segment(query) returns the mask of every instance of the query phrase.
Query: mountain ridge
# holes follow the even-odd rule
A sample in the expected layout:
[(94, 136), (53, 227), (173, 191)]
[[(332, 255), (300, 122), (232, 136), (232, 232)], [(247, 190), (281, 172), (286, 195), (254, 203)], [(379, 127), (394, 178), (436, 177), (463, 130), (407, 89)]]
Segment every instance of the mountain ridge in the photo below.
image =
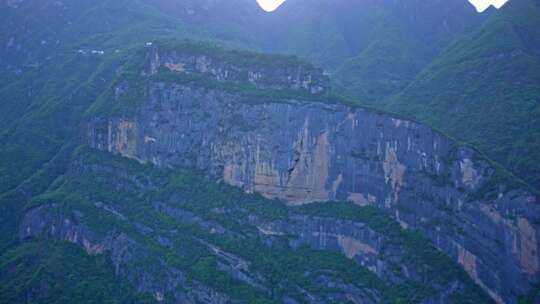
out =
[[(206, 73), (205, 70), (193, 71), (186, 69), (176, 69), (166, 78), (153, 78), (146, 73), (136, 72), (143, 81), (143, 94), (131, 99), (137, 101), (135, 110), (99, 113), (89, 116), (84, 131), (86, 142), (91, 147), (143, 163), (165, 168), (188, 167), (250, 193), (258, 193), (269, 199), (276, 199), (292, 206), (301, 206), (317, 202), (348, 201), (354, 205), (376, 207), (385, 211), (407, 229), (421, 229), (442, 250), (463, 266), (474, 281), (498, 303), (515, 302), (514, 294), (522, 294), (534, 281), (536, 275), (537, 243), (523, 235), (535, 235), (537, 214), (540, 210), (534, 195), (522, 187), (508, 184), (497, 175), (497, 170), (473, 150), (455, 143), (427, 127), (381, 113), (375, 113), (333, 102), (313, 102), (316, 95), (302, 95), (283, 98), (271, 97), (262, 103), (247, 91), (231, 91), (223, 87), (209, 86), (196, 81), (183, 82), (183, 74)], [(147, 62), (156, 57), (171, 67), (188, 66), (197, 59), (157, 49), (158, 56), (147, 56)], [(133, 78), (129, 83), (109, 89), (116, 95), (101, 105), (106, 109), (114, 109), (109, 105), (121, 105), (122, 96), (141, 86)], [(515, 255), (513, 243), (521, 238), (519, 249), (527, 253)], [(276, 68), (273, 73), (284, 79), (293, 79)], [(472, 239), (481, 239), (478, 246), (468, 242)], [(467, 231), (467, 237), (460, 237), (457, 231)], [(322, 95), (323, 99), (332, 99), (332, 95)]]
[[(537, 2), (515, 0), (509, 2), (480, 29), (472, 36), (460, 41), (449, 49), (443, 57), (437, 60), (418, 76), (415, 82), (386, 106), (389, 110), (415, 117), (421, 121), (445, 130), (451, 136), (470, 143), (486, 153), (490, 157), (530, 183), (533, 187), (538, 188), (537, 154), (531, 152), (536, 149), (538, 131), (535, 129), (539, 104), (534, 99), (540, 91), (538, 85), (540, 79), (538, 74), (539, 58), (535, 46), (540, 36), (532, 30), (537, 27), (524, 22), (530, 21), (538, 23), (540, 17)], [(527, 12), (532, 16), (524, 18), (522, 12)], [(435, 96), (429, 90), (439, 92), (440, 96)], [(503, 41), (496, 37), (504, 37)]]
[[(42, 279), (52, 275), (60, 285), (78, 278), (92, 290), (97, 288), (95, 279), (84, 280), (81, 271), (115, 277), (108, 290), (126, 287), (125, 299), (112, 292), (107, 295), (119, 301), (158, 301), (186, 303), (301, 303), (305, 302), (408, 303), (514, 303), (537, 300), (539, 211), (537, 194), (504, 173), (477, 151), (448, 138), (461, 138), (441, 127), (441, 133), (418, 123), (364, 106), (352, 105), (329, 87), (327, 73), (297, 58), (255, 54), (233, 49), (269, 52), (268, 42), (256, 35), (260, 30), (273, 25), (254, 3), (213, 0), (172, 3), (136, 0), (71, 2), (26, 0), (16, 7), (2, 11), (0, 39), (7, 47), (0, 50), (2, 88), (0, 145), (0, 249), (1, 281), (27, 282), (16, 290), (0, 289), (0, 302), (27, 299), (29, 294), (38, 302), (51, 300)], [(284, 41), (276, 41), (274, 51), (281, 49), (334, 66), (364, 47), (368, 58), (384, 58), (399, 50), (390, 37), (411, 45), (402, 58), (383, 62), (385, 67), (406, 68), (420, 48), (429, 50), (434, 59), (419, 63), (412, 71), (384, 70), (373, 81), (391, 71), (406, 82), (420, 69), (436, 68), (439, 51), (454, 67), (470, 54), (469, 43), (459, 43), (486, 31), (474, 29), (483, 17), (448, 22), (449, 33), (435, 15), (432, 29), (414, 29), (424, 21), (414, 18), (420, 9), (393, 1), (363, 1), (378, 13), (374, 19), (349, 18), (357, 12), (369, 17), (369, 11), (344, 10), (321, 0), (322, 11), (314, 9)], [(490, 34), (486, 52), (502, 46), (520, 47), (521, 53), (507, 52), (511, 58), (535, 57), (535, 31), (528, 31), (536, 20), (535, 9), (526, 10), (532, 17), (517, 19), (519, 30), (509, 30), (516, 43), (507, 43)], [(45, 260), (57, 264), (53, 256), (41, 252), (20, 253), (44, 243), (61, 254), (89, 257), (77, 265), (69, 264), (68, 279), (55, 268), (48, 272), (39, 272)], [(185, 38), (213, 42), (200, 44), (178, 43), (162, 52), (162, 42)], [(456, 1), (445, 3), (443, 15), (470, 8)], [(281, 22), (297, 15), (292, 13), (273, 20)], [(439, 3), (419, 3), (428, 11)], [(297, 50), (286, 46), (303, 38)], [(246, 3), (245, 10), (231, 11), (235, 5)], [(372, 20), (380, 20), (380, 28), (371, 29)], [(37, 281), (25, 280), (37, 269)], [(404, 99), (407, 105), (416, 99), (424, 107), (422, 98)], [(319, 203), (296, 207), (284, 205), (315, 202)], [(75, 285), (69, 295), (82, 295)], [(318, 26), (311, 21), (326, 15)], [(497, 51), (486, 57), (497, 59)], [(39, 24), (54, 19), (47, 27)]]

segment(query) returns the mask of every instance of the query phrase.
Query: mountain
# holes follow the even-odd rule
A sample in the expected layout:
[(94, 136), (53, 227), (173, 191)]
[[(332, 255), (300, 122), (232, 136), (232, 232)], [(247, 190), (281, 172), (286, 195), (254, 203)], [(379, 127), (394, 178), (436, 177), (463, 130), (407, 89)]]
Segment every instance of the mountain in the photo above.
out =
[(391, 100), (385, 109), (409, 116), (442, 130), (453, 138), (470, 143), (535, 187), (540, 188), (540, 154), (535, 152), (540, 148), (540, 132), (539, 128), (540, 110), (540, 52), (540, 6), (537, 1), (523, 0), (512, 0), (486, 22), (481, 28), (460, 40), (449, 48), (423, 71), (416, 78), (406, 89)]
[(482, 22), (489, 13), (477, 14), (468, 1), (355, 1), (348, 0), (308, 2), (295, 0), (286, 2), (275, 14), (278, 21), (288, 16), (286, 24), (293, 24), (293, 30), (282, 29), (279, 35), (287, 37), (282, 45), (278, 44), (280, 52), (293, 53), (310, 60), (332, 71), (334, 84), (337, 91), (365, 104), (380, 105), (384, 99), (398, 92), (410, 83), (421, 69), (429, 63), (451, 42), (462, 34), (469, 32)]
[[(446, 254), (430, 243), (429, 238), (452, 238), (453, 230), (470, 230), (448, 215), (447, 207), (441, 205), (431, 223), (437, 225), (439, 216), (447, 222), (435, 236), (415, 232), (402, 227), (430, 227), (415, 221), (422, 214), (434, 214), (427, 197), (425, 207), (407, 210), (419, 202), (404, 186), (427, 184), (471, 201), (471, 206), (484, 207), (484, 192), (498, 189), (484, 188), (494, 178), (488, 164), (480, 160), (472, 161), (474, 152), (456, 147), (426, 128), (383, 115), (347, 108), (328, 92), (328, 79), (317, 69), (296, 59), (222, 50), (203, 44), (156, 43), (130, 52), (100, 96), (89, 102), (78, 123), (73, 123), (72, 138), (66, 135), (64, 147), (32, 177), (2, 196), (2, 214), (12, 214), (2, 222), (3, 245), (10, 249), (2, 257), (3, 272), (8, 280), (22, 281), (31, 269), (29, 264), (55, 261), (46, 255), (23, 256), (24, 248), (48, 247), (66, 254), (86, 254), (99, 258), (106, 257), (108, 265), (96, 259), (67, 265), (66, 273), (42, 273), (56, 278), (59, 285), (84, 271), (109, 277), (113, 269), (116, 284), (127, 290), (125, 301), (112, 293), (104, 295), (128, 302), (133, 290), (156, 301), (219, 303), (289, 302), (310, 299), (316, 303), (343, 302), (348, 299), (363, 303), (438, 301), (440, 297), (474, 303), (490, 302), (473, 279), (500, 297), (513, 297), (480, 277), (508, 277), (506, 273), (522, 272), (512, 266), (520, 257), (496, 274), (485, 270), (484, 266), (508, 258), (506, 249), (494, 260), (483, 251), (498, 244), (492, 240), (486, 248), (463, 244), (456, 247), (439, 244)], [(327, 134), (327, 142), (318, 140), (320, 127), (334, 121), (341, 124), (344, 131), (353, 129), (356, 121), (372, 121), (373, 138), (351, 143), (332, 158), (328, 153), (347, 133)], [(447, 161), (414, 168), (422, 154), (412, 153), (406, 158), (401, 154), (406, 145), (387, 146), (377, 155), (378, 144), (406, 140), (408, 132), (420, 134), (410, 148), (427, 149), (437, 143), (441, 153), (450, 153)], [(330, 167), (339, 170), (339, 158), (347, 158), (358, 175), (343, 170), (341, 181), (330, 189), (308, 189), (303, 182), (314, 178), (324, 184), (324, 158)], [(275, 170), (294, 176), (289, 189), (276, 196), (291, 206), (250, 193), (249, 180), (254, 181), (253, 190), (271, 198), (278, 185), (271, 185), (272, 154), (285, 151)], [(49, 300), (58, 291), (26, 285), (13, 291), (7, 288), (1, 298), (14, 302), (29, 296), (39, 302)], [(243, 163), (255, 156), (241, 152), (257, 150), (248, 142), (244, 145), (235, 143), (239, 139), (260, 138), (259, 161), (255, 164)], [(303, 132), (273, 133), (271, 124), (290, 119), (290, 125), (306, 128)], [(514, 197), (517, 192), (504, 190), (499, 204), (526, 202), (528, 195)], [(359, 206), (344, 202), (296, 207), (299, 198), (303, 203), (339, 199), (356, 201)], [(509, 290), (519, 292), (530, 283), (524, 275)], [(477, 260), (472, 268), (461, 269), (465, 253)], [(512, 240), (525, 232), (517, 227), (504, 247), (511, 251)], [(533, 208), (518, 220), (530, 223), (537, 212)], [(286, 149), (297, 134), (304, 134), (295, 150)], [(91, 277), (80, 282), (91, 290), (98, 288)], [(289, 170), (288, 155), (298, 157), (297, 165)], [(390, 138), (377, 140), (379, 124)], [(405, 133), (401, 139), (393, 138), (396, 127)], [(479, 231), (490, 231), (495, 223), (488, 222)], [(327, 174), (329, 180), (339, 179), (333, 169)], [(389, 204), (387, 213), (373, 207)], [(466, 173), (461, 173), (459, 162), (467, 163)], [(328, 122), (307, 127), (306, 121)], [(242, 168), (258, 168), (253, 176)], [(335, 109), (330, 112), (319, 103), (324, 102)], [(76, 288), (70, 294), (81, 296), (81, 290)], [(49, 133), (63, 127), (51, 125)], [(415, 172), (425, 172), (418, 181)], [(453, 182), (466, 189), (457, 191)], [(380, 176), (372, 180), (365, 177), (375, 174)], [(354, 188), (372, 189), (357, 193)]]
[(2, 271), (0, 278), (2, 285), (0, 292), (1, 296), (0, 303), (71, 303), (75, 301), (79, 303), (113, 302), (118, 303), (148, 303), (152, 301), (152, 297), (139, 294), (134, 288), (115, 279), (115, 274), (110, 262), (106, 256), (90, 256), (77, 246), (69, 243), (45, 241), (41, 242), (29, 242), (3, 253), (0, 267)]
[(477, 14), (468, 1), (455, 0), (451, 1), (417, 1), (401, 2), (389, 0), (378, 1), (368, 0), (357, 1), (347, 0), (330, 1), (326, 0), (311, 1), (303, 0), (288, 0), (277, 10), (271, 14), (266, 15), (264, 31), (271, 38), (267, 50), (273, 50), (283, 53), (290, 53), (306, 58), (319, 65), (332, 70), (341, 65), (345, 60), (359, 55), (373, 44), (378, 42), (395, 38), (392, 34), (397, 26), (414, 37), (435, 48), (443, 46), (452, 39), (454, 35), (469, 30), (484, 19), (483, 15)]
[[(183, 17), (199, 13), (215, 15), (215, 10), (224, 8), (215, 1), (209, 1), (207, 6), (201, 6), (202, 2), (175, 2), (174, 9), (162, 6), (161, 2), (136, 0), (112, 1), (107, 0), (70, 2), (26, 0), (22, 1), (4, 1), (0, 3), (3, 16), (0, 36), (5, 47), (1, 49), (0, 79), (4, 85), (0, 89), (0, 120), (3, 125), (0, 136), (7, 144), (1, 149), (0, 190), (5, 191), (14, 187), (29, 177), (57, 153), (70, 135), (70, 128), (75, 124), (83, 108), (100, 94), (107, 86), (116, 69), (132, 48), (140, 46), (157, 39), (181, 39), (186, 38), (211, 39), (217, 43), (226, 44), (209, 30), (197, 26), (199, 19)], [(224, 17), (223, 22), (230, 20)], [(222, 22), (216, 18), (216, 23)]]
[[(337, 95), (328, 71), (368, 45), (374, 50), (398, 37), (415, 49), (416, 40), (431, 45), (434, 58), (459, 35), (466, 33), (476, 20), (454, 34), (434, 28), (403, 31), (401, 24), (422, 24), (412, 17), (388, 18), (429, 5), (419, 0), (409, 6), (397, 1), (371, 2), (351, 7), (380, 25), (390, 39), (366, 38), (372, 25), (339, 5), (314, 6), (303, 31), (285, 31), (296, 13), (286, 8), (308, 2), (290, 0), (276, 15), (263, 14), (253, 1), (236, 0), (178, 1), (153, 0), (97, 1), (10, 0), (0, 2), (0, 82), (0, 287), (0, 303), (29, 302), (41, 303), (104, 302), (129, 303), (509, 303), (538, 302), (540, 212), (537, 193), (477, 151), (419, 123), (381, 111), (364, 108)], [(325, 67), (319, 68), (296, 57), (262, 53), (284, 52), (308, 57)], [(322, 13), (330, 15), (342, 11), (319, 27), (314, 22)], [(317, 36), (321, 29), (334, 28), (329, 35)]]
[[(83, 271), (108, 276), (113, 269), (116, 284), (127, 287), (126, 299), (105, 293), (95, 295), (129, 300), (132, 296), (151, 297), (154, 301), (219, 303), (296, 302), (308, 299), (316, 303), (355, 301), (360, 303), (397, 302), (443, 302), (490, 303), (488, 295), (500, 302), (514, 302), (531, 289), (537, 270), (534, 238), (540, 213), (534, 196), (519, 185), (498, 176), (491, 164), (472, 150), (458, 145), (428, 128), (406, 120), (343, 105), (341, 99), (330, 94), (328, 78), (320, 70), (295, 58), (223, 50), (206, 44), (156, 42), (125, 54), (122, 61), (106, 60), (114, 71), (106, 88), (93, 87), (102, 93), (89, 102), (68, 131), (60, 150), (31, 177), (1, 197), (2, 214), (12, 214), (2, 222), (2, 246), (8, 249), (1, 259), (6, 280), (22, 281), (26, 273), (15, 274), (13, 268), (28, 271), (26, 264), (53, 259), (44, 255), (23, 256), (23, 249), (51, 245), (53, 250), (72, 252), (76, 248), (91, 256), (105, 257), (109, 266), (93, 259), (67, 266), (76, 277)], [(32, 292), (5, 290), (0, 298), (14, 300), (30, 296), (38, 302), (49, 300), (52, 292), (28, 285)], [(70, 281), (62, 273), (43, 273), (57, 278), (59, 284)], [(92, 289), (99, 288), (89, 277), (80, 283)], [(49, 125), (49, 132), (59, 132), (63, 125)], [(80, 288), (71, 293), (80, 296)]]

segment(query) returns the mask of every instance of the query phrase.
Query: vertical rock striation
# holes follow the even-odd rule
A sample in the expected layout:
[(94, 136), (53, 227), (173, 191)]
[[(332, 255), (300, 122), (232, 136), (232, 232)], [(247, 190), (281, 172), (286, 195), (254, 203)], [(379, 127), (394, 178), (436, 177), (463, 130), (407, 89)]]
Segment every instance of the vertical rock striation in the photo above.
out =
[[(124, 232), (110, 231), (105, 234), (98, 233), (84, 223), (86, 214), (80, 211), (67, 212), (59, 205), (55, 203), (36, 207), (28, 210), (21, 223), (18, 236), (22, 240), (40, 238), (66, 241), (80, 246), (90, 255), (98, 255), (109, 254), (115, 271), (116, 275), (126, 280), (136, 288), (138, 292), (151, 294), (157, 303), (164, 301), (165, 294), (169, 294), (174, 303), (201, 303), (222, 304), (230, 302), (230, 298), (226, 295), (215, 290), (191, 278), (181, 271), (161, 261), (152, 261), (150, 266), (145, 266), (150, 260), (151, 253), (146, 247)], [(101, 202), (95, 206), (104, 206)]]
[[(376, 206), (386, 210), (397, 219), (404, 228), (420, 228), (429, 236), (435, 245), (459, 262), (472, 278), (498, 303), (516, 303), (518, 295), (526, 294), (540, 276), (538, 239), (540, 210), (536, 197), (525, 190), (510, 187), (496, 178), (495, 169), (472, 149), (460, 146), (431, 129), (416, 123), (386, 115), (335, 103), (325, 90), (326, 84), (305, 80), (326, 79), (321, 74), (290, 78), (285, 70), (276, 69), (272, 77), (283, 76), (283, 82), (259, 81), (268, 78), (270, 69), (248, 69), (232, 77), (230, 71), (238, 68), (225, 65), (215, 58), (194, 56), (187, 59), (177, 54), (160, 55), (159, 51), (153, 50), (143, 76), (148, 79), (143, 100), (131, 115), (96, 115), (88, 120), (84, 136), (92, 147), (163, 167), (184, 166), (197, 168), (232, 185), (295, 205), (342, 199), (363, 206)], [(159, 66), (179, 75), (189, 73), (209, 74), (213, 79), (227, 84), (245, 81), (258, 88), (305, 91), (313, 95), (313, 101), (326, 96), (328, 103), (300, 101), (290, 98), (261, 103), (256, 97), (196, 83), (155, 80), (151, 75), (159, 70)], [(353, 256), (371, 249), (347, 239), (340, 239), (348, 255)], [(120, 91), (129, 92), (129, 84)], [(301, 68), (288, 68), (297, 71)]]

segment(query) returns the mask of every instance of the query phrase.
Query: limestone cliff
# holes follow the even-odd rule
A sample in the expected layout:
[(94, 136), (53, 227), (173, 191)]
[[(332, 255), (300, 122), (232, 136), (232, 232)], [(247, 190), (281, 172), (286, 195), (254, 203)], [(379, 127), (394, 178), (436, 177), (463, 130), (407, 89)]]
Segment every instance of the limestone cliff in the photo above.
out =
[[(21, 224), (19, 235), (21, 240), (40, 238), (66, 241), (79, 245), (90, 255), (98, 255), (109, 254), (116, 274), (120, 278), (124, 279), (136, 287), (139, 292), (151, 294), (157, 302), (163, 302), (166, 293), (171, 294), (175, 303), (203, 303), (222, 304), (230, 302), (228, 296), (216, 291), (200, 282), (190, 279), (186, 274), (172, 266), (166, 265), (162, 262), (154, 262), (150, 267), (144, 266), (143, 261), (148, 261), (151, 254), (148, 249), (124, 232), (110, 231), (105, 234), (98, 233), (86, 224), (84, 217), (88, 215), (80, 211), (68, 212), (56, 203), (35, 207), (27, 212)], [(114, 210), (100, 202), (96, 202), (96, 208), (106, 208), (110, 212)], [(123, 218), (123, 216), (115, 212), (118, 217)], [(160, 275), (155, 274), (159, 271)]]
[[(459, 262), (474, 281), (479, 285), (498, 303), (516, 303), (518, 296), (527, 293), (540, 276), (538, 236), (540, 232), (540, 209), (536, 197), (523, 189), (511, 187), (497, 178), (494, 167), (473, 150), (457, 144), (431, 129), (410, 121), (341, 104), (328, 94), (321, 71), (312, 70), (306, 75), (301, 67), (276, 68), (273, 75), (270, 67), (226, 68), (221, 57), (182, 55), (174, 52), (151, 49), (140, 72), (140, 78), (144, 80), (144, 88), (136, 108), (128, 113), (95, 114), (89, 118), (84, 130), (85, 140), (93, 147), (130, 158), (164, 167), (186, 166), (199, 169), (232, 185), (295, 205), (334, 200), (347, 201), (362, 206), (376, 206), (385, 210), (398, 220), (403, 228), (420, 228), (428, 235), (435, 245)], [(257, 89), (284, 89), (310, 93), (314, 97), (279, 98), (263, 103), (254, 95), (207, 85), (196, 81), (176, 81), (174, 75), (203, 74), (226, 86), (244, 82)], [(348, 238), (337, 239), (347, 256), (366, 255), (376, 249)], [(134, 88), (125, 80), (119, 82), (108, 104), (117, 103)], [(168, 70), (168, 78), (155, 77), (164, 66)], [(280, 75), (284, 76), (281, 82), (271, 80)], [(240, 76), (230, 76), (235, 69)]]
[(257, 303), (256, 298), (264, 299), (263, 303), (352, 303), (361, 304), (384, 303), (411, 303), (434, 304), (455, 303), (455, 299), (464, 299), (463, 303), (492, 303), (458, 265), (418, 233), (405, 230), (378, 208), (355, 206), (342, 201), (294, 207), (253, 194), (246, 194), (236, 188), (203, 175), (139, 164), (94, 150), (83, 148), (68, 162), (69, 169), (59, 181), (60, 187), (36, 199), (25, 209), (18, 233), (21, 241), (69, 242), (77, 245), (89, 255), (109, 257), (111, 269), (119, 280), (128, 283), (138, 291), (164, 303)]
[(250, 84), (258, 88), (291, 89), (308, 92), (312, 94), (329, 94), (329, 78), (323, 74), (321, 70), (303, 62), (294, 57), (287, 57), (257, 54), (248, 52), (236, 51), (225, 52), (204, 44), (196, 45), (187, 43), (179, 45), (159, 43), (158, 46), (152, 47), (150, 51), (146, 53), (147, 61), (144, 67), (143, 75), (150, 76), (158, 73), (162, 69), (178, 74), (191, 75), (197, 74), (221, 81), (226, 81), (230, 83)]

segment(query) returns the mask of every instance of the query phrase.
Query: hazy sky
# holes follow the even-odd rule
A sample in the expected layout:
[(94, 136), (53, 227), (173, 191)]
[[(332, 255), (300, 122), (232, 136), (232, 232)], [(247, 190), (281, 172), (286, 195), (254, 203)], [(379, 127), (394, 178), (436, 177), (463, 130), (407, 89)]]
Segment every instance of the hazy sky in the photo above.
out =
[(266, 11), (272, 11), (279, 7), (285, 0), (257, 0), (257, 1), (262, 8)]
[[(508, 0), (469, 0), (477, 9), (480, 12), (485, 10), (486, 9), (491, 5), (493, 5), (498, 8), (502, 7)], [(267, 0), (265, 1), (270, 1), (268, 0)]]
[[(494, 5), (495, 7), (499, 8), (507, 2), (509, 0), (468, 0), (476, 7), (479, 12), (483, 11), (489, 7), (490, 5)], [(257, 1), (262, 8), (266, 11), (272, 11), (278, 8), (285, 0), (257, 0)]]

